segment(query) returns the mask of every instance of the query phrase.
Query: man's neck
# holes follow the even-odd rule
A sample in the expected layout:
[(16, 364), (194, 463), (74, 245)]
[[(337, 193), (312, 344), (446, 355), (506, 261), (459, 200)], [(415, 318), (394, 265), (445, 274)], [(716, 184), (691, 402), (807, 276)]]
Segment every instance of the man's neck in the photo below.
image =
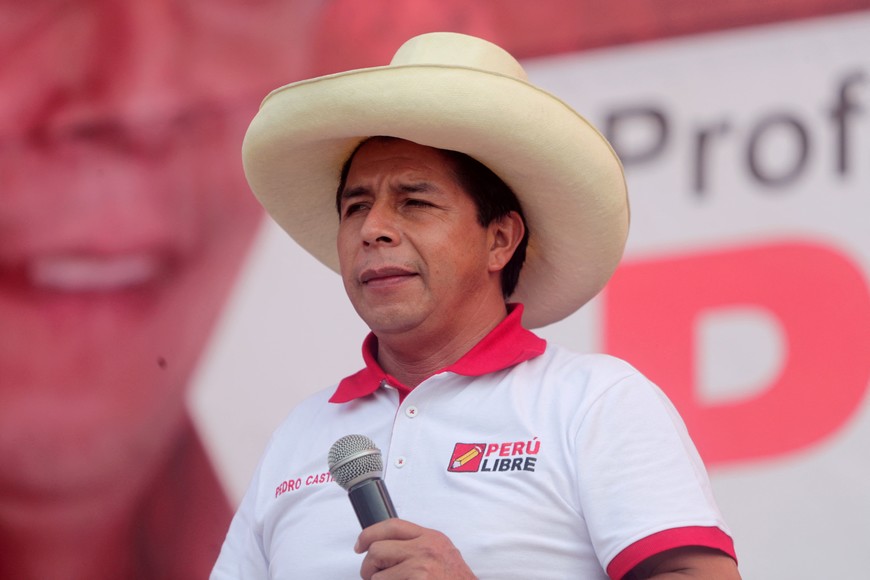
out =
[(377, 359), (382, 369), (406, 386), (412, 389), (440, 370), (453, 364), (465, 355), (502, 321), (507, 315), (507, 308), (502, 304), (501, 308), (490, 312), (480, 312), (478, 316), (464, 322), (457, 333), (442, 335), (432, 333), (423, 328), (395, 335), (378, 335), (378, 346)]

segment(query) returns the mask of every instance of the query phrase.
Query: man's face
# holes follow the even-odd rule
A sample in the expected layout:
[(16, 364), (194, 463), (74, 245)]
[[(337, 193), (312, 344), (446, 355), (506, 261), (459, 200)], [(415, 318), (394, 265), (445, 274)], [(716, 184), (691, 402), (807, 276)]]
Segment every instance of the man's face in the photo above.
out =
[(293, 48), (304, 45), (292, 16), (299, 2), (264, 0), (253, 8), (234, 0), (38, 0), (27, 2), (0, 1), (0, 222), (0, 466), (0, 487), (58, 489), (104, 478), (118, 469), (167, 445), (184, 412), (184, 387), (258, 223), (260, 211), (247, 189), (240, 167), (239, 147), (245, 128), (263, 94), (301, 69), (303, 54)]
[(372, 140), (359, 149), (352, 162), (341, 201), (338, 246), (342, 277), (350, 300), (361, 317), (378, 336), (423, 330), (429, 336), (452, 335), (479, 309), (481, 300), (501, 300), (497, 275), (493, 273), (489, 248), (492, 243), (490, 229), (479, 225), (474, 201), (459, 185), (446, 158), (437, 150), (401, 140)]

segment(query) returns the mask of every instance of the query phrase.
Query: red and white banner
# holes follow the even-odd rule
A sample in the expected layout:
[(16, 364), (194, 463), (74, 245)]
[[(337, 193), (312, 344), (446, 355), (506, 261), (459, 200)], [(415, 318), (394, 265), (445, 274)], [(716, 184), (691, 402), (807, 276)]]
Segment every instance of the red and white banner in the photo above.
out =
[(266, 0), (260, 1), (8, 0), (0, 9), (0, 577), (207, 577), (236, 504), (272, 431), (296, 401), (361, 368), (360, 344), (367, 331), (349, 304), (338, 277), (302, 251), (263, 216), (244, 179), (239, 152), (245, 129), (265, 93), (283, 84), (349, 68), (384, 65), (403, 41), (422, 32), (449, 30), (488, 38), (523, 60), (533, 80), (554, 92), (600, 126), (625, 160), (634, 221), (625, 260), (602, 295), (582, 311), (541, 334), (572, 349), (609, 351), (629, 360), (661, 385), (678, 406), (712, 473), (719, 502), (733, 530), (744, 579), (862, 578), (869, 568), (870, 481), (870, 291), (870, 2), (864, 0), (742, 0), (714, 3), (691, 0)]

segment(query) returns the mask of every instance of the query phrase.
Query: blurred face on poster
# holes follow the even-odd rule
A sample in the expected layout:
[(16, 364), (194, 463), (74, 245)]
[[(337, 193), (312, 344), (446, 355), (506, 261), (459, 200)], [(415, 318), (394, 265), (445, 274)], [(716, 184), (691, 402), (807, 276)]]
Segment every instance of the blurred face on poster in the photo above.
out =
[(239, 152), (244, 131), (264, 93), (302, 74), (305, 22), (298, 19), (309, 3), (273, 0), (250, 3), (236, 0), (0, 0), (0, 222), (0, 521), (13, 522), (33, 515), (24, 505), (49, 497), (53, 503), (98, 497), (115, 506), (154, 478), (147, 473), (172, 453), (173, 438), (186, 425), (185, 388), (262, 215), (243, 178)]

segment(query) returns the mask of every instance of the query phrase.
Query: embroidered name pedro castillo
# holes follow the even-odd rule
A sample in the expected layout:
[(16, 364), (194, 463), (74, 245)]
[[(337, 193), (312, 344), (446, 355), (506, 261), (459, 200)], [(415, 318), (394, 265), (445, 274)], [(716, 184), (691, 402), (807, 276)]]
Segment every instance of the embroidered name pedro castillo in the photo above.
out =
[(320, 473), (310, 474), (306, 476), (286, 479), (276, 486), (275, 493), (275, 498), (279, 497), (285, 493), (300, 490), (304, 487), (308, 487), (322, 484), (332, 482), (333, 478), (329, 471)]
[(456, 443), (447, 468), (447, 472), (491, 472), (534, 471), (540, 450), (540, 442), (536, 436), (533, 440), (489, 443)]

